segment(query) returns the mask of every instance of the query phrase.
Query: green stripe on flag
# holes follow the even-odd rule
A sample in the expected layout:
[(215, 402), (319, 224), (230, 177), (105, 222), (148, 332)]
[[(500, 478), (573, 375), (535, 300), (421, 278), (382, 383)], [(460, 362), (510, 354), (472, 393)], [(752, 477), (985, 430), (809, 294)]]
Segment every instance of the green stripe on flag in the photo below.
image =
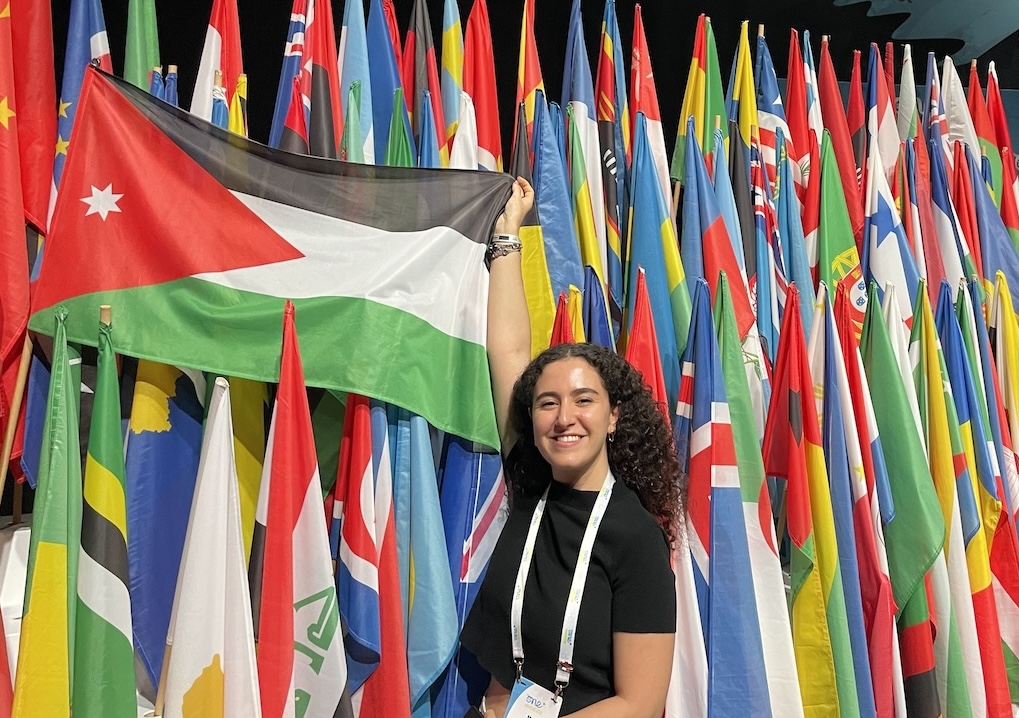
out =
[[(435, 427), (491, 447), (499, 447), (485, 346), (450, 336), (413, 314), (365, 299), (345, 297), (318, 297), (294, 301), (307, 385), (362, 394), (397, 405), (423, 416)], [(163, 284), (80, 296), (62, 303), (69, 309), (66, 333), (76, 341), (94, 343), (94, 320), (100, 304), (111, 304), (119, 325), (132, 327), (116, 337), (115, 351), (129, 356), (226, 375), (271, 382), (278, 381), (284, 299), (228, 288), (207, 281), (188, 278)], [(55, 310), (50, 308), (37, 312), (30, 321), (34, 330), (50, 328)], [(352, 333), (348, 327), (374, 327), (373, 333)]]

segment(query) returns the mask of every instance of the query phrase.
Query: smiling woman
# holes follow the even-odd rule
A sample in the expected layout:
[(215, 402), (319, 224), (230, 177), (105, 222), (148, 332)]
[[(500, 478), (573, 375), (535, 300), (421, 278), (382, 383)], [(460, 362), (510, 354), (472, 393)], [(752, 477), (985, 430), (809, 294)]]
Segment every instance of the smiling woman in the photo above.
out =
[(528, 363), (529, 331), (520, 270), (520, 251), (511, 242), (533, 197), (529, 186), (519, 179), (491, 244), (488, 347), (496, 408), (506, 453), (504, 466), (510, 493), (510, 514), (493, 554), (484, 583), (460, 638), (493, 676), (486, 697), (486, 718), (514, 718), (533, 714), (529, 707), (542, 706), (541, 716), (575, 715), (584, 718), (658, 718), (664, 708), (671, 668), (676, 625), (675, 579), (670, 566), (670, 548), (682, 516), (682, 484), (669, 426), (638, 372), (611, 350), (588, 344), (565, 344), (550, 348)]

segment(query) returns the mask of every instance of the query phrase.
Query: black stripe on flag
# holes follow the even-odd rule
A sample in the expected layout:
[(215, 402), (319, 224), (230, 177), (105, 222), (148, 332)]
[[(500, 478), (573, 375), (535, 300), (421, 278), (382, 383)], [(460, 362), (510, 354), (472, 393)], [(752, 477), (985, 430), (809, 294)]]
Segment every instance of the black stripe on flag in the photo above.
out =
[(181, 109), (171, 107), (122, 80), (90, 67), (89, 72), (98, 72), (151, 123), (229, 190), (391, 232), (418, 232), (445, 225), (478, 243), (487, 243), (491, 229), (511, 191), (512, 178), (508, 174), (453, 170), (432, 170), (364, 165), (290, 154), (228, 132)]
[(82, 505), (81, 547), (97, 564), (102, 566), (121, 581), (125, 587), (129, 587), (128, 558), (126, 543), (119, 529), (109, 519), (97, 512), (86, 500)]

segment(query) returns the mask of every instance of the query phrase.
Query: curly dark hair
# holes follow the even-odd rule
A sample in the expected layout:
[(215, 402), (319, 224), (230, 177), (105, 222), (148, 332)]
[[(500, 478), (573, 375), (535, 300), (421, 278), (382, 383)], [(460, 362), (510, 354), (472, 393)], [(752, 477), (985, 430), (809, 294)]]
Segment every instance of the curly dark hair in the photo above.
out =
[(531, 361), (513, 387), (509, 419), (510, 424), (517, 437), (517, 445), (507, 458), (505, 472), (512, 494), (535, 495), (542, 492), (552, 478), (551, 468), (535, 445), (530, 411), (537, 382), (545, 367), (551, 363), (573, 357), (584, 359), (598, 372), (607, 390), (611, 405), (620, 407), (613, 440), (607, 444), (608, 460), (612, 474), (636, 493), (641, 503), (656, 519), (672, 544), (680, 534), (685, 507), (686, 479), (681, 472), (671, 432), (658, 403), (653, 398), (640, 373), (622, 357), (608, 349), (588, 343), (555, 345)]

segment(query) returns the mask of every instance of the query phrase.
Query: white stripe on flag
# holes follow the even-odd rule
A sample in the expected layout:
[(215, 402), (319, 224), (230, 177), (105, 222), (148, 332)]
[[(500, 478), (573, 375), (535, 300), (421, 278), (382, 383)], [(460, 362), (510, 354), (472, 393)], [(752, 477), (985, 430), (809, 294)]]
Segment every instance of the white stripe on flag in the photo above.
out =
[(129, 640), (132, 635), (130, 600), (128, 590), (121, 580), (92, 558), (83, 548), (79, 554), (79, 564), (77, 590), (78, 598), (103, 620), (113, 626)]

